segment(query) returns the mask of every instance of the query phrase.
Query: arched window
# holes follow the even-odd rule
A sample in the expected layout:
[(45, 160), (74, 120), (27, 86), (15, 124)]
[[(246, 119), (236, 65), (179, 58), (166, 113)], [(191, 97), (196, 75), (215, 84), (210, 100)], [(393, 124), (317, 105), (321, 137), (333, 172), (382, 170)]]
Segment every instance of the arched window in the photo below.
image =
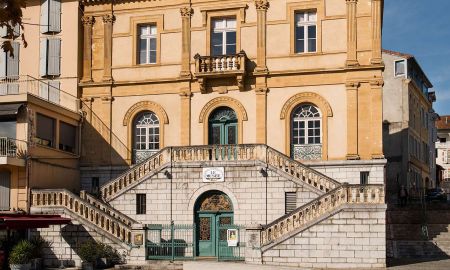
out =
[(142, 113), (138, 114), (134, 122), (134, 163), (138, 163), (143, 161), (150, 156), (159, 150), (160, 146), (160, 133), (159, 120), (155, 113), (147, 111)]
[(235, 111), (228, 107), (219, 107), (212, 112), (209, 118), (209, 144), (237, 144), (238, 139), (238, 135), (237, 128), (238, 127), (237, 120), (237, 116)]
[(292, 155), (295, 159), (306, 160), (314, 160), (321, 159), (322, 155), (322, 131), (321, 114), (318, 108), (310, 104), (301, 104), (292, 112), (292, 128), (291, 143)]

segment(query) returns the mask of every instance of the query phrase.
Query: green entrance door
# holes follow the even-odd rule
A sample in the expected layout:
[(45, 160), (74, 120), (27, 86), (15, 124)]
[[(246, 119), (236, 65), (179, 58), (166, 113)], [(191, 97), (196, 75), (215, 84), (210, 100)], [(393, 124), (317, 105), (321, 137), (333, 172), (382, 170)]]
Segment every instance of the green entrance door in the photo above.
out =
[(209, 121), (209, 144), (237, 144), (237, 120), (236, 113), (231, 109), (227, 107), (218, 107), (211, 115)]
[(233, 211), (232, 204), (227, 195), (219, 191), (211, 191), (202, 195), (197, 202), (195, 216), (197, 232), (196, 231), (197, 239), (197, 256), (202, 257), (218, 257), (219, 243), (227, 240), (227, 231), (223, 229), (219, 229), (220, 226), (233, 224)]

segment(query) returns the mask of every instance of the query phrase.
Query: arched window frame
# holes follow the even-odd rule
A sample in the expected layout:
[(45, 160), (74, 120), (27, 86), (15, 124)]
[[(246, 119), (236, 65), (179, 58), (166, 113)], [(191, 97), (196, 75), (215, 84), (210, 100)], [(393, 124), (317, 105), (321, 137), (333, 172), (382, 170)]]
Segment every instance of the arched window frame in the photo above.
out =
[[(298, 145), (307, 145), (322, 144), (322, 114), (319, 108), (312, 104), (306, 103), (302, 103), (295, 108), (293, 112), (291, 117), (293, 125), (291, 129), (291, 143)], [(295, 131), (297, 128), (300, 132), (303, 128), (304, 131), (303, 142), (301, 140), (301, 135), (299, 134), (295, 137)], [(319, 131), (319, 135), (314, 134), (312, 135), (309, 134), (309, 130), (313, 130), (313, 132), (318, 129)], [(313, 123), (313, 127), (310, 127), (309, 123)], [(298, 127), (294, 124), (297, 122), (299, 123)], [(297, 136), (297, 143), (294, 143), (296, 138)], [(302, 122), (304, 124), (302, 129), (301, 125)], [(301, 109), (306, 108), (308, 111)], [(314, 113), (311, 109), (316, 110)], [(310, 140), (312, 137), (313, 141)]]
[(161, 134), (160, 121), (156, 113), (152, 111), (145, 110), (141, 112), (136, 115), (133, 121), (133, 149), (132, 147), (133, 155), (133, 162), (138, 163), (144, 160), (155, 153), (160, 150), (161, 146), (160, 142)]

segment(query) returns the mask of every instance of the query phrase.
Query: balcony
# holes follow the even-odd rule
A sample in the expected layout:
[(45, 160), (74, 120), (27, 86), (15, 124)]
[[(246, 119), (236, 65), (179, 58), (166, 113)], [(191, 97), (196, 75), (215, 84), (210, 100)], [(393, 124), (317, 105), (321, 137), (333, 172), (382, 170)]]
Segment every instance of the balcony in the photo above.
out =
[(27, 75), (21, 75), (8, 78), (0, 78), (0, 103), (26, 102), (29, 101), (30, 96), (37, 98), (75, 112), (78, 112), (78, 101), (76, 97), (59, 89), (55, 84), (49, 83)]
[(24, 166), (25, 164), (24, 160), (27, 154), (27, 142), (25, 141), (15, 139), (11, 138), (1, 137), (0, 140), (0, 165), (5, 165)]
[(207, 85), (207, 81), (212, 79), (229, 78), (233, 78), (236, 84), (240, 91), (244, 91), (244, 80), (246, 73), (246, 67), (247, 57), (245, 52), (241, 51), (240, 53), (231, 55), (211, 56), (201, 56), (198, 54), (195, 55), (195, 72), (194, 74), (198, 81), (200, 85), (200, 89), (202, 93), (206, 92)]

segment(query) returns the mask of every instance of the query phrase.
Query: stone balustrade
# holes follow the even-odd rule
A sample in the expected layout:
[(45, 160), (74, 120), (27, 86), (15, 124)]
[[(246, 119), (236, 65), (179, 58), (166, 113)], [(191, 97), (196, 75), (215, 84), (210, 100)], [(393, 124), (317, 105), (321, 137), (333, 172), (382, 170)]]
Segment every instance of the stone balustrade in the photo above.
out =
[(237, 161), (259, 161), (268, 165), (289, 175), (298, 181), (303, 183), (323, 193), (327, 192), (338, 187), (340, 183), (314, 170), (270, 147), (262, 144), (242, 144), (238, 145), (214, 145), (196, 146), (174, 147), (166, 147), (145, 160), (141, 163), (131, 168), (115, 179), (101, 186), (102, 200), (109, 201), (132, 185), (138, 183), (150, 175), (157, 172), (164, 166), (181, 162), (208, 162)]
[[(61, 207), (69, 210), (69, 211), (88, 223), (111, 235), (115, 238), (127, 244), (131, 244), (131, 234), (132, 228), (130, 224), (135, 222), (128, 218), (124, 218), (123, 215), (118, 216), (118, 212), (114, 211), (114, 215), (111, 214), (111, 209), (105, 209), (108, 207), (99, 207), (99, 201), (94, 202), (90, 196), (89, 201), (80, 197), (67, 190), (58, 190), (31, 190), (31, 197), (32, 207), (39, 208), (44, 208)], [(97, 206), (93, 204), (97, 202)]]
[(309, 224), (313, 224), (319, 221), (325, 214), (329, 214), (340, 206), (346, 204), (384, 204), (384, 185), (353, 185), (343, 184), (312, 201), (298, 208), (292, 212), (283, 216), (271, 223), (265, 226), (262, 231), (261, 242), (262, 246), (270, 244), (295, 231), (300, 228), (304, 228)]

